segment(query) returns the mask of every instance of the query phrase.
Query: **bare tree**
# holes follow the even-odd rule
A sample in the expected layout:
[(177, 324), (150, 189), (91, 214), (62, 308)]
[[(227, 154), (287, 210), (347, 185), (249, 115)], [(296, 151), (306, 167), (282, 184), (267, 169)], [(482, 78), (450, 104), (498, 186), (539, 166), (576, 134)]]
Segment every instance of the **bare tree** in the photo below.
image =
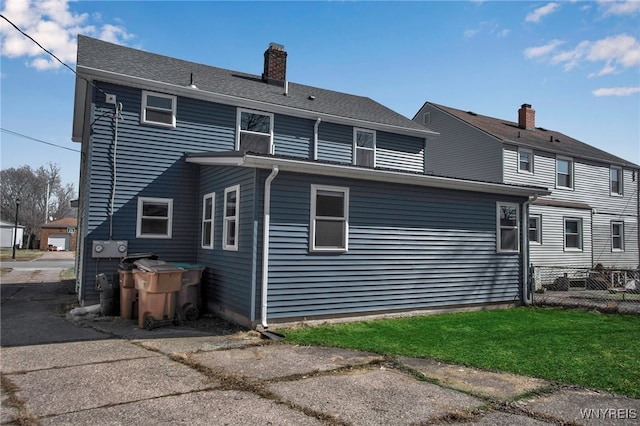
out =
[(15, 222), (16, 200), (20, 200), (18, 223), (25, 227), (25, 233), (28, 237), (27, 248), (31, 245), (32, 236), (40, 234), (41, 226), (50, 219), (57, 220), (72, 215), (73, 211), (70, 205), (70, 201), (75, 198), (75, 192), (72, 184), (62, 185), (59, 166), (50, 163), (47, 168), (43, 166), (35, 170), (27, 165), (17, 168), (11, 168), (0, 171), (1, 192), (0, 207), (1, 218), (5, 221)]

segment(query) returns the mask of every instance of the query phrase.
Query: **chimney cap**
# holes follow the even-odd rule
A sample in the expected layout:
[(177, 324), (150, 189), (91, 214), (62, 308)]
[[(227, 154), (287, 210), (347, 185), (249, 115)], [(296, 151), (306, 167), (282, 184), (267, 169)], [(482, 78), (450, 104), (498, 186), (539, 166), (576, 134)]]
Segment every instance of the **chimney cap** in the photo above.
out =
[(530, 104), (525, 103), (521, 105), (521, 108), (532, 108), (532, 105)]
[(269, 45), (269, 49), (272, 50), (280, 50), (284, 51), (284, 45), (273, 42), (272, 41)]

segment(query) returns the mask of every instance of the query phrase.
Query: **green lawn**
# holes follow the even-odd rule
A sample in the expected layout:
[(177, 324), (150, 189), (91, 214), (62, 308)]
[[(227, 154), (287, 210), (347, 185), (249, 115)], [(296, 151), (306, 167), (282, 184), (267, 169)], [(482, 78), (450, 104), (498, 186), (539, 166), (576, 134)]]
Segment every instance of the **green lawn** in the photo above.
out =
[(524, 308), (492, 310), (340, 324), (314, 327), (302, 327), (283, 330), (287, 342), (305, 345), (333, 346), (375, 352), (380, 354), (430, 358), (492, 370), (510, 372), (594, 388), (640, 398), (640, 316), (603, 314), (578, 310)]
[[(15, 252), (15, 261), (27, 261), (35, 259), (39, 257), (43, 254), (43, 251), (39, 250), (17, 249)], [(0, 260), (4, 262), (10, 262), (13, 258), (13, 251), (10, 247), (9, 249), (0, 249)]]

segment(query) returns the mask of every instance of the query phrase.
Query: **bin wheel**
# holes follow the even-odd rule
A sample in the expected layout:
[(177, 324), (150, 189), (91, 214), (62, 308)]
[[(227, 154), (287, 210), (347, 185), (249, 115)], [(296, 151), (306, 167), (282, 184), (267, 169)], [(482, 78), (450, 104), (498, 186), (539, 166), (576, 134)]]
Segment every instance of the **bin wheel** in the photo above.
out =
[(144, 327), (146, 330), (150, 330), (154, 328), (155, 324), (155, 321), (153, 317), (151, 316), (147, 316), (144, 321)]
[(174, 320), (173, 322), (175, 326), (179, 326), (182, 325), (183, 322), (181, 317), (180, 314), (176, 313), (174, 316)]
[(197, 307), (192, 306), (188, 308), (187, 308), (185, 312), (185, 319), (188, 321), (192, 321), (198, 319), (200, 315), (199, 310)]

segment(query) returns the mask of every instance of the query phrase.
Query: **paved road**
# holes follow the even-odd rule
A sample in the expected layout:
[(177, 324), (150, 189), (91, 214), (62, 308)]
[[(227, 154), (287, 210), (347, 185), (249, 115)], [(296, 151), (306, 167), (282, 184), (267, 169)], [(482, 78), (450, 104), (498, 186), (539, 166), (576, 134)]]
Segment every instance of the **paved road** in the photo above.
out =
[(27, 270), (33, 270), (37, 269), (41, 270), (48, 269), (66, 269), (74, 267), (75, 263), (73, 252), (44, 252), (40, 258), (29, 261), (20, 261), (8, 260), (0, 262), (0, 266), (3, 268), (7, 268)]

